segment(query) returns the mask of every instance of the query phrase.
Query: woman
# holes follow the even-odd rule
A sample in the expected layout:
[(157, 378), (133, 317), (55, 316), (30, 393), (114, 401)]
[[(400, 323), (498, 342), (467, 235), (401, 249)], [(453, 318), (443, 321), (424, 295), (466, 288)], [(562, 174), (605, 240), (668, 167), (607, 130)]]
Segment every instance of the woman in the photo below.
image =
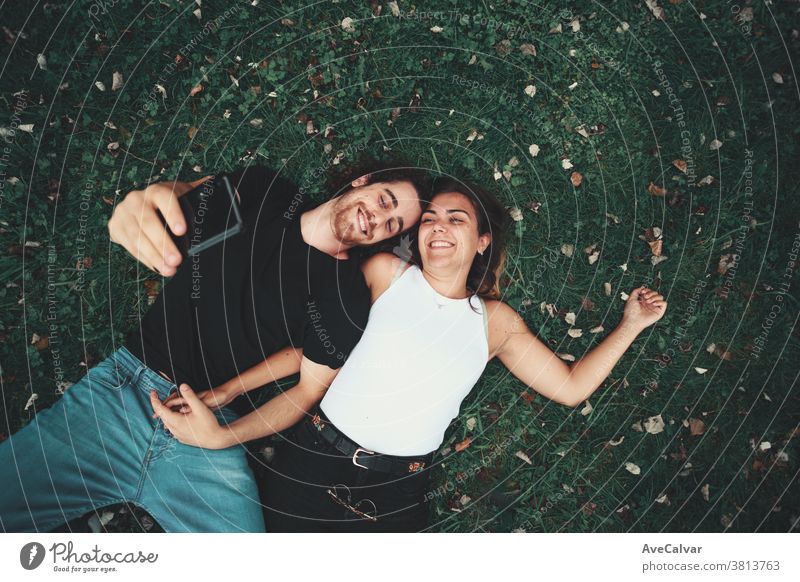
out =
[[(498, 357), (516, 377), (538, 393), (573, 408), (589, 397), (599, 386), (640, 331), (662, 318), (667, 305), (660, 294), (640, 287), (630, 294), (621, 323), (602, 343), (570, 367), (535, 337), (513, 309), (497, 299), (497, 274), (502, 264), (505, 211), (498, 201), (482, 189), (452, 180), (440, 180), (419, 225), (415, 265), (408, 265), (386, 252), (368, 259), (362, 267), (371, 294), (372, 308), (364, 334), (314, 412), (294, 428), (292, 440), (281, 448), (269, 473), (262, 496), (267, 504), (267, 531), (419, 531), (428, 525), (428, 509), (424, 501), (429, 483), (431, 457), (443, 441), (445, 431), (491, 358)], [(179, 440), (219, 444), (222, 433), (234, 444), (242, 435), (253, 437), (258, 418), (247, 418), (222, 427), (195, 412), (204, 406), (190, 390), (183, 390), (187, 397), (170, 402), (188, 414), (185, 422), (164, 421)], [(165, 408), (155, 399), (156, 413)], [(259, 434), (269, 434), (267, 426)]]

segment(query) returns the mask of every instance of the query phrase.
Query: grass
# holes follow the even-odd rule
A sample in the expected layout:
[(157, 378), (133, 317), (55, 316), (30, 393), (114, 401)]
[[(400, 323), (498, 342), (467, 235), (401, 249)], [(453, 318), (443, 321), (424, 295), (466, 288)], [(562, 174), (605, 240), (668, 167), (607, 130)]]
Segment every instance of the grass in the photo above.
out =
[[(377, 18), (367, 4), (343, 2), (316, 5), (204, 1), (200, 20), (193, 3), (163, 0), (145, 5), (122, 0), (115, 3), (51, 3), (22, 10), (0, 3), (6, 34), (0, 49), (0, 127), (32, 123), (32, 131), (5, 135), (0, 214), (0, 329), (4, 433), (13, 433), (59, 396), (59, 382), (73, 382), (116, 348), (160, 283), (107, 240), (106, 221), (119, 197), (156, 179), (189, 179), (257, 159), (302, 183), (342, 150), (344, 165), (362, 150), (402, 154), (428, 168), (470, 176), (493, 187), (508, 207), (523, 211), (511, 237), (504, 298), (553, 349), (579, 358), (619, 322), (623, 304), (619, 293), (647, 283), (668, 297), (668, 314), (638, 338), (591, 401), (592, 412), (523, 397), (523, 386), (493, 362), (448, 431), (431, 505), (432, 531), (789, 531), (798, 520), (798, 349), (795, 247), (798, 231), (798, 85), (792, 71), (791, 4), (753, 5), (752, 22), (735, 20), (726, 4), (703, 6), (704, 20), (692, 3), (663, 3), (667, 20), (659, 22), (641, 2), (504, 3), (498, 7), (433, 0), (420, 7), (398, 0), (401, 17), (394, 17), (387, 2)], [(666, 260), (653, 266), (645, 230), (660, 227)], [(666, 422), (661, 434), (638, 432), (631, 426), (657, 414)], [(141, 519), (118, 513), (107, 529), (141, 530)], [(567, 312), (575, 312), (583, 337), (568, 337)], [(740, 259), (721, 273), (720, 258), (733, 252)], [(704, 422), (705, 432), (693, 435), (688, 420)], [(121, 73), (125, 85), (112, 91), (113, 72)], [(650, 194), (650, 183), (667, 190), (663, 197)], [(454, 446), (469, 437), (472, 444), (457, 454)], [(345, 16), (354, 19), (352, 33), (340, 25)], [(601, 251), (591, 265), (585, 247)], [(569, 181), (575, 170), (583, 176), (579, 187)], [(625, 462), (638, 465), (639, 475), (625, 470)], [(561, 251), (564, 244), (575, 246), (571, 258)], [(555, 317), (539, 307), (552, 303)], [(683, 159), (687, 173), (672, 164)]]

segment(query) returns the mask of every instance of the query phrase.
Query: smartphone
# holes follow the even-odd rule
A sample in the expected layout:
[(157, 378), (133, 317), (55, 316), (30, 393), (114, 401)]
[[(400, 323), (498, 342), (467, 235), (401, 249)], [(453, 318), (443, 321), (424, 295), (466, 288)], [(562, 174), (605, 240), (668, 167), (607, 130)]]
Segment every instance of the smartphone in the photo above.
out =
[[(182, 196), (178, 200), (184, 215), (187, 227), (187, 233), (178, 237), (167, 226), (162, 216), (162, 220), (173, 241), (183, 256), (193, 256), (231, 237), (244, 231), (237, 195), (227, 175), (207, 180)], [(216, 198), (212, 201), (212, 197), (222, 196), (221, 200)]]

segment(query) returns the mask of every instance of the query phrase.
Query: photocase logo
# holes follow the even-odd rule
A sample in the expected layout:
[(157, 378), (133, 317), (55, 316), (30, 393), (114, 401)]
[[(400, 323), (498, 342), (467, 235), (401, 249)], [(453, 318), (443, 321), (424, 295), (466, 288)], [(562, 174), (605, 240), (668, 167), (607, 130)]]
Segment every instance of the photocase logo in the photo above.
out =
[(42, 544), (35, 542), (30, 542), (23, 546), (20, 552), (20, 562), (23, 568), (27, 570), (34, 570), (42, 563), (45, 557), (45, 549)]

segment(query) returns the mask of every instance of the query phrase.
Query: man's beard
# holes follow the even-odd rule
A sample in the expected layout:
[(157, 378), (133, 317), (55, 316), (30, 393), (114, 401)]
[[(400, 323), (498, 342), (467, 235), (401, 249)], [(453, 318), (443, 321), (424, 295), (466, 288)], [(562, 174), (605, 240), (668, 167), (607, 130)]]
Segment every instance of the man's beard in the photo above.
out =
[(331, 224), (335, 237), (344, 245), (353, 245), (364, 244), (366, 241), (361, 231), (357, 229), (355, 218), (359, 205), (358, 201), (348, 203), (344, 199), (340, 199), (333, 205), (332, 212)]

